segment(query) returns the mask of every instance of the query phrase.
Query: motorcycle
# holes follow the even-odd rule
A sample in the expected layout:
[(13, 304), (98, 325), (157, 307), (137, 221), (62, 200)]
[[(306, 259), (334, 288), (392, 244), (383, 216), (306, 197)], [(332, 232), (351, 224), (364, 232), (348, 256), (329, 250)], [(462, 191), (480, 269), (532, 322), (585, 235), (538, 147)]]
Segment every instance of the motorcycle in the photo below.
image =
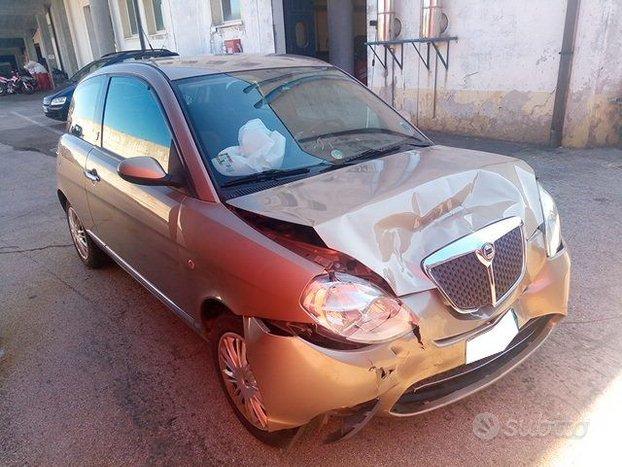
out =
[(0, 97), (9, 94), (14, 94), (18, 93), (31, 94), (35, 92), (37, 88), (37, 81), (32, 76), (26, 75), (21, 75), (13, 70), (10, 78), (0, 76)]

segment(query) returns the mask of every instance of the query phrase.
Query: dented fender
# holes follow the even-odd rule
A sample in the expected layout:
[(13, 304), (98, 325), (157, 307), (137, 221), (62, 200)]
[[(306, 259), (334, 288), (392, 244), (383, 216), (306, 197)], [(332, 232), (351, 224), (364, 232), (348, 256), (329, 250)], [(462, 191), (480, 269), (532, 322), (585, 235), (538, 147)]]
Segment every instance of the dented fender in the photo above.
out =
[[(274, 431), (304, 425), (316, 417), (378, 400), (373, 412), (379, 415), (394, 415), (392, 408), (405, 391), (417, 382), (453, 369), (465, 364), (467, 339), (493, 325), (497, 318), (510, 308), (514, 310), (521, 328), (534, 318), (549, 315), (553, 317), (544, 335), (521, 355), (527, 355), (537, 348), (567, 311), (569, 284), (570, 259), (566, 249), (551, 258), (534, 258), (530, 271), (525, 276), (525, 283), (511, 300), (500, 307), (493, 317), (466, 320), (446, 305), (435, 291), (426, 291), (403, 298), (420, 319), (421, 343), (415, 334), (411, 333), (394, 341), (353, 350), (337, 350), (320, 347), (296, 336), (273, 335), (260, 318), (244, 317), (244, 329), (247, 346), (247, 356), (260, 389), (269, 418), (268, 429)], [(499, 375), (494, 375), (455, 394), (455, 400), (466, 396), (493, 382), (522, 361), (522, 357), (510, 361)], [(443, 405), (453, 401), (450, 397)]]
[(353, 406), (376, 398), (398, 384), (395, 374), (395, 368), (420, 346), (414, 334), (400, 340), (405, 343), (394, 349), (390, 344), (377, 345), (355, 350), (344, 351), (322, 348), (295, 336), (282, 336), (271, 334), (261, 320), (254, 318), (244, 318), (244, 328), (249, 362), (262, 393), (264, 405), (269, 416), (269, 427), (271, 431), (299, 426), (308, 422), (316, 416), (330, 411)]

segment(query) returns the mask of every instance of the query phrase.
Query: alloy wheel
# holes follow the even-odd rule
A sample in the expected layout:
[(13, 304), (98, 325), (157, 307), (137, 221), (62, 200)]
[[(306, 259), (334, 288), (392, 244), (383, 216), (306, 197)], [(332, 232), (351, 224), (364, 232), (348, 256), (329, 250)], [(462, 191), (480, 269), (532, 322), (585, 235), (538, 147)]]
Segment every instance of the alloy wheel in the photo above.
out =
[(267, 415), (259, 388), (246, 356), (246, 347), (244, 337), (232, 332), (226, 332), (220, 338), (218, 346), (218, 363), (227, 392), (237, 408), (247, 421), (260, 430), (267, 430)]
[(86, 260), (88, 256), (88, 250), (87, 235), (86, 231), (81, 223), (77, 214), (73, 208), (69, 207), (67, 213), (71, 236), (74, 244), (80, 256), (84, 260)]

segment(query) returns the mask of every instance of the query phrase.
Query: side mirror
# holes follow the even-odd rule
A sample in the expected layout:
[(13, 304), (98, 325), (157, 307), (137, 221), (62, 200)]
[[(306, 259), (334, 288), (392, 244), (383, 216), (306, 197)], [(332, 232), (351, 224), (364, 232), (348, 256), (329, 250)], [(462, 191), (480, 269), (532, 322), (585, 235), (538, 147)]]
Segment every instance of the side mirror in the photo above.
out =
[(141, 156), (126, 159), (118, 164), (117, 171), (120, 177), (129, 182), (142, 185), (165, 185), (176, 186), (180, 184), (175, 182), (166, 173), (161, 166), (158, 161), (150, 157)]

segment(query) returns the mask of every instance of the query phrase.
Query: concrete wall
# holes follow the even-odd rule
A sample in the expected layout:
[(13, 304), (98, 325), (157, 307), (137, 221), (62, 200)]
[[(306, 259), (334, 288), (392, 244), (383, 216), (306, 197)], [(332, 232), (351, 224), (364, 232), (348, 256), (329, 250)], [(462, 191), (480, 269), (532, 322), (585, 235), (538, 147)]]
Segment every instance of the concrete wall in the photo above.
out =
[[(145, 6), (145, 0), (139, 0), (139, 14), (148, 36), (147, 47), (151, 44), (153, 48), (167, 48), (186, 56), (221, 53), (225, 52), (224, 40), (240, 39), (245, 53), (275, 53), (275, 41), (272, 23), (272, 0), (241, 0), (241, 20), (220, 25), (213, 24), (211, 4), (209, 0), (163, 0), (162, 5), (162, 13), (164, 25), (164, 31), (147, 31), (148, 23)], [(95, 59), (90, 42), (83, 7), (89, 4), (89, 0), (64, 0), (68, 21), (68, 27), (74, 47), (78, 66), (81, 67)], [(140, 49), (140, 41), (137, 34), (132, 35), (128, 33), (125, 5), (125, 0), (109, 0), (111, 18), (114, 32), (115, 46), (117, 51)], [(93, 22), (98, 20), (93, 16)]]
[(88, 63), (99, 57), (94, 56), (91, 48), (83, 7), (89, 5), (89, 0), (64, 0), (67, 17), (69, 25), (69, 29), (73, 44), (78, 67), (82, 67)]
[[(161, 5), (166, 31), (149, 35), (149, 40), (154, 48), (164, 47), (187, 56), (199, 55), (209, 53), (224, 53), (224, 41), (230, 39), (241, 39), (244, 53), (274, 53), (275, 45), (272, 23), (272, 3), (268, 0), (241, 0), (241, 21), (223, 25), (213, 25), (210, 0), (164, 0)], [(118, 50), (140, 49), (139, 36), (125, 37), (122, 21), (122, 3), (117, 0), (110, 0), (111, 11)], [(143, 26), (147, 24), (143, 1), (139, 0), (139, 4)]]
[[(425, 68), (411, 46), (405, 48), (404, 70), (395, 69), (395, 105), (422, 128), (496, 138), (543, 142), (548, 140), (559, 59), (558, 53), (564, 31), (556, 25), (563, 25), (565, 0), (525, 0), (520, 2), (445, 2), (449, 25), (446, 35), (458, 36), (458, 42), (451, 42), (448, 72), (438, 62), (437, 103), (436, 116), (433, 116), (433, 89), (435, 60), (431, 60), (431, 71)], [(401, 38), (419, 37), (419, 0), (396, 0), (396, 10), (403, 23)], [(377, 62), (370, 85), (389, 100), (392, 69), (386, 76)], [(373, 18), (377, 14), (373, 0), (367, 12)], [(376, 30), (371, 27), (367, 34), (373, 40)]]
[(620, 144), (621, 107), (611, 101), (622, 96), (622, 2), (613, 0), (583, 0), (580, 10), (567, 109), (564, 126), (563, 145), (573, 147), (584, 147)]
[[(122, 0), (109, 0), (110, 10), (112, 18), (113, 27), (115, 34), (116, 47), (118, 51), (140, 49), (140, 41), (138, 35), (126, 36), (126, 32), (123, 26), (122, 11), (125, 2)], [(176, 50), (176, 38), (175, 29), (172, 24), (173, 19), (172, 14), (180, 15), (181, 17), (185, 16), (185, 11), (172, 11), (170, 7), (170, 3), (176, 3), (167, 0), (162, 3), (162, 12), (165, 29), (163, 33), (148, 34), (149, 40), (153, 48), (167, 48), (172, 50)], [(193, 11), (195, 16), (194, 21), (190, 21), (185, 26), (188, 34), (192, 34), (198, 37), (198, 21), (201, 16), (196, 14), (201, 2), (198, 0), (187, 0), (185, 10)], [(142, 0), (139, 0), (139, 7), (142, 24), (146, 27), (147, 23), (144, 8), (142, 4)]]
[(281, 54), (286, 53), (285, 31), (284, 24), (284, 15), (283, 0), (271, 0), (272, 8), (272, 20), (274, 31), (275, 52)]
[[(69, 23), (65, 6), (63, 0), (52, 0), (50, 10), (53, 22), (55, 27), (58, 44), (59, 52), (61, 56), (64, 71), (71, 75), (77, 71), (78, 67), (73, 39), (69, 27)], [(36, 60), (36, 54), (33, 60)]]
[[(404, 70), (383, 70), (378, 63), (372, 68), (373, 55), (369, 53), (369, 86), (389, 102), (393, 101), (400, 111), (423, 129), (503, 139), (541, 143), (548, 143), (558, 71), (566, 4), (566, 0), (523, 0), (519, 2), (463, 1), (446, 0), (443, 8), (449, 18), (449, 26), (445, 35), (458, 37), (458, 42), (451, 42), (448, 72), (438, 63), (436, 115), (433, 115), (434, 59), (429, 72), (423, 65), (410, 44), (405, 49)], [(564, 142), (570, 145), (593, 145), (612, 144), (615, 138), (613, 128), (618, 120), (612, 118), (615, 106), (606, 102), (616, 94), (620, 96), (620, 11), (622, 7), (618, 0), (584, 0), (581, 9)], [(420, 0), (395, 0), (395, 10), (403, 25), (400, 38), (419, 37)], [(368, 0), (368, 20), (376, 18), (376, 0)], [(368, 40), (375, 40), (376, 29), (368, 26)], [(392, 76), (395, 84), (392, 92)]]

